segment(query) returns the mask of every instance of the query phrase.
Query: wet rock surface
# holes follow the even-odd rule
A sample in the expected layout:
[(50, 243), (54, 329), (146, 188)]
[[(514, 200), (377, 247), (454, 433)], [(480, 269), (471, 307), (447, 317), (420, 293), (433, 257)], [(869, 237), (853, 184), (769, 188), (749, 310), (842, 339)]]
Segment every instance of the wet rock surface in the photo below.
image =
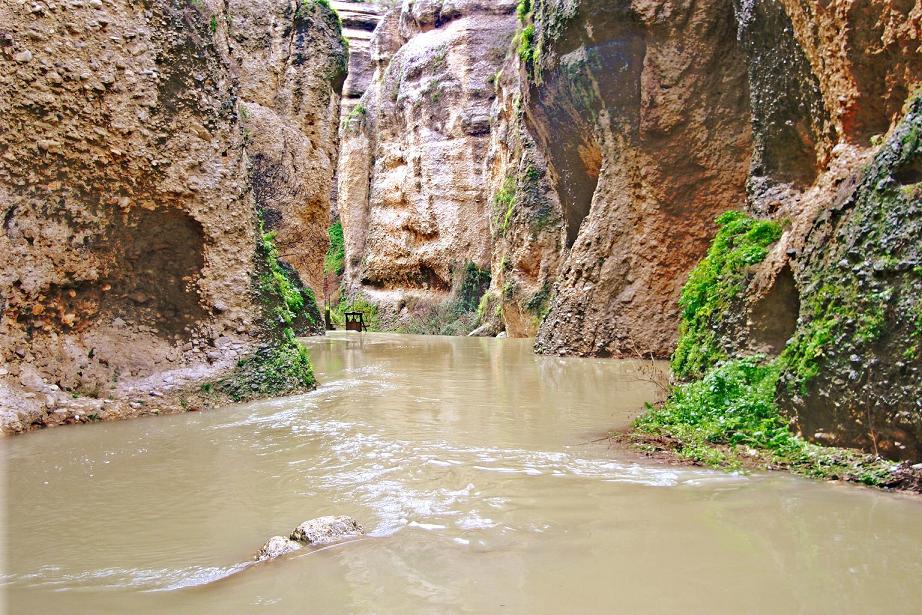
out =
[(254, 558), (258, 562), (268, 561), (299, 550), (303, 547), (302, 543), (283, 536), (272, 536), (266, 543), (257, 553)]
[(254, 561), (261, 562), (268, 561), (299, 550), (306, 546), (322, 546), (360, 537), (364, 535), (365, 531), (361, 524), (351, 517), (345, 516), (325, 516), (301, 522), (291, 533), (289, 537), (281, 536), (274, 536), (270, 538), (254, 557)]
[(356, 520), (346, 516), (325, 516), (303, 522), (293, 530), (290, 536), (291, 540), (317, 546), (329, 544), (364, 535), (365, 530)]

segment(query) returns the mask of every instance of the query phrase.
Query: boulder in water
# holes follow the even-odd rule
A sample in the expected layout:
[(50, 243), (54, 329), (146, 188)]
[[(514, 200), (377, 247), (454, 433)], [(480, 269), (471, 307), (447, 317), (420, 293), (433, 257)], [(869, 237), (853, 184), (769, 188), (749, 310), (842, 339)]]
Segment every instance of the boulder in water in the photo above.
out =
[(325, 545), (352, 538), (356, 538), (365, 534), (364, 528), (355, 520), (347, 516), (325, 516), (303, 522), (290, 535), (291, 540), (313, 545)]
[(301, 543), (283, 536), (272, 536), (256, 554), (255, 560), (259, 562), (271, 560), (281, 556), (301, 549), (303, 545)]

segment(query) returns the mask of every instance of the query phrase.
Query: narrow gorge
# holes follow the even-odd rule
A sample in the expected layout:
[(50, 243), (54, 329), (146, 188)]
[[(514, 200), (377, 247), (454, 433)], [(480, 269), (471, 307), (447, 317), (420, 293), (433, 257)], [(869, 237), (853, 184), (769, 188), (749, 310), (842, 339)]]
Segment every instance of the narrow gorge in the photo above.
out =
[[(878, 606), (866, 588), (884, 586), (900, 609), (918, 603), (918, 497), (922, 489), (922, 0), (1, 0), (0, 16), (0, 432), (0, 466), (7, 466), (10, 567), (0, 570), (0, 590), (20, 612), (174, 612), (297, 611), (299, 587), (319, 587), (317, 609), (333, 612), (496, 612), (514, 595), (509, 613), (599, 612), (622, 596), (624, 612), (871, 612)], [(36, 538), (72, 505), (90, 535), (101, 536), (106, 515), (164, 522), (165, 551), (138, 537), (121, 563), (109, 538), (83, 567), (88, 546), (55, 530)], [(698, 601), (698, 589), (716, 579), (665, 541), (674, 527), (731, 582), (726, 605)], [(268, 534), (308, 520), (347, 519), (358, 530), (329, 544)], [(692, 577), (659, 605), (646, 600), (660, 564)], [(269, 559), (296, 559), (305, 567), (269, 580)], [(767, 560), (769, 581), (788, 589), (774, 595), (756, 581)], [(602, 590), (615, 570), (635, 583)], [(663, 550), (664, 562), (644, 560), (645, 543)], [(221, 546), (208, 531), (241, 528)], [(412, 588), (378, 602), (380, 586)], [(633, 570), (612, 554), (635, 547)], [(574, 544), (601, 564), (597, 570), (572, 552)], [(458, 580), (471, 570), (482, 595)], [(267, 546), (242, 565), (248, 544)], [(840, 551), (842, 535), (864, 554)], [(188, 508), (189, 526), (170, 515)], [(577, 591), (583, 576), (599, 591)], [(116, 422), (152, 414), (170, 418)], [(110, 588), (119, 606), (103, 606)]]

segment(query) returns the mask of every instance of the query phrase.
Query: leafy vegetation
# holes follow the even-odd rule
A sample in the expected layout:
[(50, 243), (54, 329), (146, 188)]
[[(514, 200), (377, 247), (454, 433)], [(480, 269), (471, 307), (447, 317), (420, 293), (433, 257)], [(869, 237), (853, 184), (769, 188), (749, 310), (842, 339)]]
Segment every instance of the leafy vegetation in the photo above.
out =
[(532, 9), (531, 0), (519, 0), (517, 7), (517, 15), (520, 22), (523, 23), (527, 20), (530, 14)]
[(727, 357), (717, 341), (715, 329), (743, 290), (750, 266), (763, 261), (768, 252), (767, 248), (781, 237), (781, 227), (777, 222), (752, 219), (741, 212), (731, 211), (717, 217), (718, 232), (704, 259), (695, 267), (682, 291), (679, 302), (681, 308), (678, 344), (672, 360), (672, 369), (678, 378), (700, 377), (719, 360)]
[(505, 179), (500, 189), (494, 197), (494, 211), (495, 227), (501, 228), (503, 234), (507, 231), (514, 211), (516, 196), (516, 179), (510, 176)]
[(489, 286), (491, 281), (491, 276), (489, 268), (482, 269), (472, 262), (467, 262), (464, 268), (459, 286), (456, 303), (456, 309), (459, 313), (476, 311), (479, 301)]
[(467, 262), (461, 270), (455, 274), (453, 299), (434, 306), (426, 302), (409, 301), (406, 307), (410, 317), (405, 319), (401, 325), (397, 328), (398, 332), (414, 334), (445, 335), (467, 335), (483, 320), (484, 311), (490, 300), (488, 290), (491, 280), (489, 268), (482, 269), (472, 262)]
[(476, 310), (477, 322), (483, 322), (490, 304), (496, 298), (494, 293), (490, 290), (486, 290), (481, 297)]
[(328, 233), (330, 245), (326, 254), (324, 262), (324, 272), (329, 274), (340, 275), (344, 272), (345, 260), (345, 255), (344, 234), (341, 222), (336, 222), (328, 228)]
[(517, 53), (522, 62), (527, 66), (531, 66), (535, 64), (537, 60), (537, 51), (534, 45), (535, 39), (535, 29), (533, 24), (529, 24), (522, 29), (518, 36), (518, 42)]
[[(267, 272), (260, 276), (260, 290), (262, 297), (278, 297), (282, 300), (274, 307), (273, 312), (278, 322), (283, 325), (283, 333), (286, 338), (293, 338), (296, 321), (303, 316), (310, 324), (316, 324), (316, 318), (310, 311), (316, 312), (316, 300), (311, 289), (303, 286), (293, 279), (294, 273), (280, 261), (278, 251), (274, 242), (276, 235), (275, 231), (261, 234), (261, 250), (265, 260)], [(313, 303), (314, 310), (307, 311), (306, 307)]]
[(308, 352), (304, 345), (296, 339), (290, 339), (275, 345), (262, 346), (252, 355), (238, 362), (237, 366), (232, 375), (218, 382), (215, 388), (235, 401), (240, 401), (313, 388), (316, 384)]
[(813, 477), (847, 479), (878, 486), (887, 484), (897, 464), (855, 451), (817, 446), (792, 433), (777, 407), (774, 398), (780, 371), (777, 361), (765, 362), (763, 357), (756, 356), (721, 362), (699, 380), (675, 387), (664, 405), (658, 408), (648, 407), (648, 412), (637, 419), (634, 425), (635, 432), (651, 442), (657, 439), (671, 440), (674, 450), (681, 458), (711, 466), (735, 469), (758, 462), (771, 467), (785, 467), (797, 473)]
[(850, 328), (848, 335), (854, 342), (871, 343), (882, 333), (885, 323), (885, 306), (889, 293), (860, 292), (856, 286), (827, 282), (805, 297), (802, 313), (806, 316), (805, 321), (781, 354), (781, 364), (789, 375), (788, 386), (801, 390), (820, 372), (820, 360), (825, 349)]
[[(257, 251), (260, 261), (257, 289), (265, 314), (265, 326), (272, 339), (247, 358), (240, 360), (232, 374), (212, 385), (214, 389), (238, 401), (313, 388), (316, 383), (307, 349), (296, 337), (295, 328), (305, 320), (314, 324), (319, 313), (312, 291), (295, 280), (296, 274), (279, 259), (274, 232), (265, 232), (260, 221), (260, 238)], [(211, 393), (211, 383), (203, 386), (203, 392)]]
[(367, 109), (363, 103), (360, 102), (351, 109), (349, 113), (342, 121), (341, 126), (344, 130), (348, 130), (356, 123), (361, 122), (367, 113)]
[(904, 353), (904, 358), (911, 360), (919, 357), (920, 351), (920, 343), (922, 343), (922, 297), (920, 297), (915, 304), (913, 311), (913, 316), (911, 338), (912, 341)]

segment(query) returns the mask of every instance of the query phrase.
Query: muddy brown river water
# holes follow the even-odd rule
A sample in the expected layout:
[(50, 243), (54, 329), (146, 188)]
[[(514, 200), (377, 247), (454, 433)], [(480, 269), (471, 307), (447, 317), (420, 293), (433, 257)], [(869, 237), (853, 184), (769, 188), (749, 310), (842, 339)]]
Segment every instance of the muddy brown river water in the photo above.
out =
[[(636, 362), (533, 356), (529, 341), (338, 333), (308, 342), (322, 386), (311, 394), (191, 414), (49, 430), (0, 441), (0, 461), (4, 470), (1, 602), (10, 614), (153, 613), (235, 614), (240, 613), (387, 614), (507, 613), (512, 614), (795, 614), (922, 613), (922, 499), (780, 475), (738, 475), (658, 464), (592, 440), (610, 428), (624, 427), (656, 390)], [(285, 533), (303, 520), (326, 514), (350, 514), (368, 527), (368, 538), (234, 572), (271, 535)]]

